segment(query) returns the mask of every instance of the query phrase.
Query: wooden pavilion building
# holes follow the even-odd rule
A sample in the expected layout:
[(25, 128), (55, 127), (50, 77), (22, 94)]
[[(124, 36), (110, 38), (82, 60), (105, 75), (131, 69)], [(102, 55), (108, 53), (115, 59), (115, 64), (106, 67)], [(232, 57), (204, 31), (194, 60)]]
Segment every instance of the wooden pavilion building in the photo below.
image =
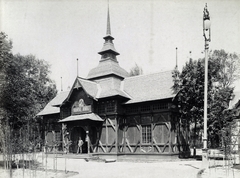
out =
[[(83, 153), (87, 153), (107, 155), (111, 154), (116, 155), (159, 155), (178, 156), (180, 152), (184, 152), (186, 144), (181, 134), (176, 112), (175, 107), (172, 101), (175, 95), (171, 89), (173, 85), (172, 75), (172, 71), (163, 72), (146, 75), (142, 75), (130, 77), (128, 72), (120, 67), (117, 58), (118, 53), (115, 48), (113, 42), (114, 38), (111, 36), (109, 12), (108, 11), (107, 26), (107, 32), (104, 38), (105, 41), (102, 49), (99, 53), (101, 56), (98, 66), (89, 71), (87, 78), (77, 77), (69, 92), (60, 92), (38, 115), (43, 116), (44, 134), (45, 142), (54, 145), (54, 141), (63, 142), (59, 149), (66, 150), (73, 153), (77, 153), (77, 143), (80, 136), (84, 140)], [(72, 142), (68, 148), (68, 141)]]

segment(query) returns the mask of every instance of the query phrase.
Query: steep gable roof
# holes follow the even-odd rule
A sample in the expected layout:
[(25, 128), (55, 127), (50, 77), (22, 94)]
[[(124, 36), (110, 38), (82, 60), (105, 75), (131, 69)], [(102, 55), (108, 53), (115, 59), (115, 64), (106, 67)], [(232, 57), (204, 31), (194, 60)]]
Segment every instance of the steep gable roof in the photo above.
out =
[(98, 92), (98, 88), (97, 83), (83, 78), (77, 77), (75, 80), (73, 85), (68, 95), (62, 103), (62, 104), (66, 102), (70, 97), (72, 93), (75, 88), (83, 88), (84, 92), (89, 96), (96, 100), (96, 96)]
[(141, 102), (157, 100), (171, 98), (175, 96), (171, 88), (173, 85), (172, 75), (172, 71), (165, 71), (167, 72), (153, 73), (155, 74), (142, 75), (131, 77), (125, 78), (123, 81), (123, 89), (127, 94), (131, 96), (130, 100), (126, 102), (126, 104), (137, 103)]
[(84, 90), (86, 93), (94, 98), (97, 98), (98, 88), (97, 83), (89, 80), (78, 77), (79, 78), (77, 78), (79, 82), (82, 86)]

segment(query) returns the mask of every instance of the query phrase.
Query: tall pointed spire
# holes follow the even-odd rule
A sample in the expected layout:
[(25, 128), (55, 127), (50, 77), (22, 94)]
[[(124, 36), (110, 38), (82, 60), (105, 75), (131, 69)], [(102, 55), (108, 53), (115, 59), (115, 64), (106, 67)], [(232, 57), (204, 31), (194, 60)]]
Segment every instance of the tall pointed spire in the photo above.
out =
[(108, 5), (108, 9), (107, 22), (107, 30), (106, 34), (107, 36), (111, 36), (111, 31), (110, 20), (109, 7), (109, 2)]
[(100, 54), (102, 56), (101, 61), (103, 60), (110, 59), (116, 62), (117, 62), (116, 56), (120, 54), (116, 51), (116, 50), (113, 43), (114, 38), (111, 35), (110, 19), (109, 6), (109, 2), (108, 4), (107, 21), (107, 26), (106, 35), (103, 39), (105, 40), (102, 50), (97, 54)]
[(122, 80), (124, 78), (129, 76), (128, 72), (119, 66), (116, 55), (120, 55), (119, 54), (116, 50), (113, 43), (114, 38), (111, 35), (110, 16), (109, 4), (108, 2), (107, 17), (107, 23), (106, 36), (102, 38), (105, 40), (105, 41), (102, 48), (100, 52), (97, 53), (101, 55), (101, 58), (97, 67), (92, 69), (88, 74), (87, 78), (91, 80), (96, 80), (104, 78), (113, 78)]

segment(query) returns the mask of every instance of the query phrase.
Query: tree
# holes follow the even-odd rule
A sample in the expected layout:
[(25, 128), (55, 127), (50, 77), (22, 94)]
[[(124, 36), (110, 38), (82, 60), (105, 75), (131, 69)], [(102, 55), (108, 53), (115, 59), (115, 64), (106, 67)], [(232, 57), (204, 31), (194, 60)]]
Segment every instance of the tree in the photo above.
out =
[(173, 72), (173, 82), (174, 80), (173, 90), (176, 94), (174, 101), (177, 107), (178, 107), (178, 111), (179, 115), (178, 116), (180, 120), (180, 125), (182, 129), (182, 133), (185, 141), (187, 145), (189, 144), (193, 146), (197, 146), (195, 142), (200, 135), (200, 130), (203, 122), (202, 118), (203, 114), (203, 93), (204, 75), (203, 77), (204, 71), (203, 60), (194, 61), (190, 59), (183, 68), (181, 74), (176, 68)]
[[(4, 95), (4, 87), (6, 84), (6, 76), (4, 66), (4, 61), (6, 61), (12, 58), (13, 57), (11, 51), (12, 47), (12, 43), (8, 38), (8, 37), (4, 32), (0, 32), (0, 152), (3, 153), (4, 166), (6, 169), (9, 165), (9, 162), (11, 162), (11, 158), (7, 155), (12, 152), (10, 150), (9, 152), (10, 144), (8, 144), (9, 138), (9, 124), (6, 124), (6, 122), (3, 122), (4, 118), (5, 118), (6, 114), (4, 107), (3, 97)], [(12, 172), (10, 168), (10, 176)]]
[(50, 79), (50, 66), (46, 61), (37, 59), (34, 55), (29, 55), (23, 56), (19, 54), (15, 55), (11, 54), (12, 42), (7, 37), (6, 33), (0, 32), (0, 39), (1, 56), (0, 61), (0, 74), (2, 77), (0, 88), (1, 108), (0, 119), (1, 133), (2, 137), (0, 141), (0, 145), (2, 146), (2, 151), (7, 155), (14, 153), (26, 151), (30, 151), (30, 149), (39, 139), (39, 129), (36, 115), (57, 93), (55, 82)]
[[(211, 147), (217, 147), (221, 145), (221, 129), (227, 127), (229, 121), (228, 118), (232, 118), (231, 116), (227, 116), (223, 111), (228, 108), (228, 104), (231, 99), (233, 92), (233, 88), (232, 84), (238, 77), (239, 72), (237, 66), (239, 62), (239, 57), (235, 54), (229, 54), (222, 50), (216, 50), (209, 55), (208, 83), (208, 140), (210, 140), (209, 145)], [(194, 146), (195, 146), (196, 137), (201, 136), (201, 131), (203, 127), (204, 87), (204, 59), (200, 59), (196, 61), (190, 60), (185, 65), (181, 73), (176, 69), (173, 72), (173, 82), (174, 80), (173, 91), (176, 93), (175, 102), (178, 107), (180, 121), (183, 127), (187, 130), (193, 133), (192, 141)]]
[(36, 57), (32, 55), (23, 56), (18, 54), (12, 58), (4, 63), (4, 67), (6, 72), (6, 79), (7, 83), (5, 86), (4, 94), (3, 98), (5, 110), (7, 111), (8, 117), (13, 124), (17, 127), (29, 120), (35, 118), (36, 114), (56, 95), (56, 87), (54, 82), (50, 79), (49, 74), (49, 65), (43, 60), (36, 59)]
[(240, 64), (240, 60), (239, 55), (238, 55), (235, 53), (228, 53), (223, 50), (216, 50), (211, 53), (210, 54), (209, 58), (210, 57), (209, 61), (213, 63), (212, 68), (213, 66), (213, 71), (218, 72), (217, 75), (215, 83), (216, 81), (218, 85), (219, 86), (224, 88), (228, 87), (231, 87), (236, 80), (240, 78), (240, 67), (239, 69)]
[[(209, 56), (210, 70), (214, 74), (215, 78), (212, 78), (212, 90), (210, 91), (212, 99), (209, 103), (209, 110), (211, 111), (208, 115), (208, 138), (210, 142), (210, 146), (214, 148), (222, 146), (226, 147), (226, 140), (227, 138), (225, 133), (231, 132), (228, 130), (235, 125), (232, 124), (234, 116), (233, 112), (227, 112), (228, 107), (230, 101), (233, 97), (234, 86), (233, 85), (236, 80), (239, 79), (240, 70), (239, 69), (240, 60), (238, 55), (234, 53), (233, 54), (225, 52), (224, 50), (216, 50), (209, 54), (211, 55)], [(223, 131), (227, 131), (224, 133)]]
[(135, 63), (135, 66), (130, 69), (130, 76), (135, 76), (144, 74), (143, 73), (143, 71), (141, 67)]

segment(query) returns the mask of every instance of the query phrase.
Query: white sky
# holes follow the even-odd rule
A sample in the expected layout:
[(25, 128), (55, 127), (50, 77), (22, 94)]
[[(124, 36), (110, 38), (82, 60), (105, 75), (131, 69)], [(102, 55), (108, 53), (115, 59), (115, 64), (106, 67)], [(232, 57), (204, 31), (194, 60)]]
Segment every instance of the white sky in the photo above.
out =
[[(116, 49), (120, 54), (117, 58), (121, 67), (125, 68), (128, 71), (136, 63), (142, 67), (145, 74), (173, 69), (176, 64), (176, 52), (175, 48), (178, 47), (178, 66), (181, 68), (189, 58), (189, 51), (192, 51), (192, 58), (197, 59), (204, 56), (204, 40), (202, 32), (202, 19), (205, 3), (208, 3), (212, 26), (211, 25), (212, 41), (210, 44), (210, 50), (223, 49), (229, 52), (236, 52), (240, 54), (240, 0), (125, 0), (111, 0), (109, 1), (112, 36), (115, 38), (114, 43)], [(51, 76), (56, 82), (59, 91), (61, 88), (61, 76), (63, 79), (63, 89), (66, 90), (68, 86), (71, 86), (77, 75), (77, 66), (76, 59), (79, 58), (79, 76), (86, 77), (90, 69), (97, 66), (101, 56), (97, 54), (101, 49), (104, 42), (103, 38), (106, 34), (107, 12), (107, 0), (0, 0), (0, 30), (8, 34), (9, 38), (13, 40), (13, 54), (19, 53), (23, 55), (32, 54), (41, 59), (48, 61), (51, 65), (52, 72)]]

